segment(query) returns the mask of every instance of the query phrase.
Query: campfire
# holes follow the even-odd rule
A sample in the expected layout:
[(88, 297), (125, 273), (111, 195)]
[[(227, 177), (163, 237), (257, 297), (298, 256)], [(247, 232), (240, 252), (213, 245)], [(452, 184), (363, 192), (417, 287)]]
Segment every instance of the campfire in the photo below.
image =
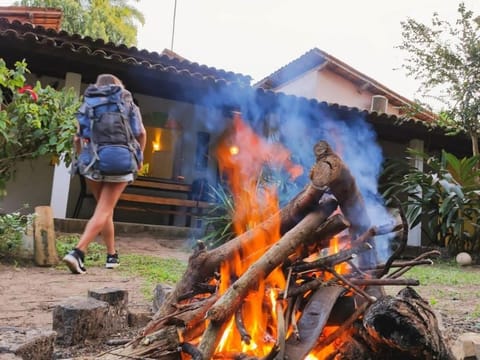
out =
[[(419, 284), (417, 280), (401, 277), (413, 266), (432, 263), (429, 257), (439, 255), (435, 252), (426, 253), (411, 261), (398, 261), (406, 245), (408, 225), (402, 212), (387, 223), (376, 224), (368, 215), (365, 202), (349, 169), (326, 141), (319, 141), (313, 149), (316, 160), (309, 173), (310, 182), (285, 205), (280, 208), (275, 186), (258, 183), (264, 164), (283, 168), (293, 181), (303, 170), (291, 161), (289, 152), (283, 147), (260, 138), (237, 115), (218, 147), (220, 170), (225, 175), (233, 195), (235, 206), (233, 224), (237, 237), (210, 251), (200, 241), (189, 260), (187, 270), (140, 336), (125, 346), (103, 355), (101, 359), (141, 358), (173, 360), (184, 359), (204, 360), (213, 359), (263, 360), (384, 359), (453, 359), (440, 333), (435, 315), (427, 303), (411, 287)], [(379, 241), (388, 241), (393, 250), (384, 262), (378, 257), (377, 246)], [(396, 296), (386, 295), (385, 286), (404, 286)]]

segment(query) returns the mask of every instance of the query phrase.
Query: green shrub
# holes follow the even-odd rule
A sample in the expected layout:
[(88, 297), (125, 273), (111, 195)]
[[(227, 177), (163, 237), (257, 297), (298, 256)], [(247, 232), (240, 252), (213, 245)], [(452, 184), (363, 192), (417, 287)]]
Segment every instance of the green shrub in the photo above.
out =
[(14, 69), (9, 69), (4, 60), (0, 57), (0, 198), (5, 195), (6, 182), (13, 177), (18, 162), (27, 159), (33, 159), (43, 156), (51, 156), (54, 160), (63, 157), (67, 165), (71, 162), (73, 154), (73, 136), (76, 131), (76, 120), (75, 115), (80, 105), (80, 101), (72, 88), (58, 91), (50, 86), (42, 87), (39, 82), (31, 85), (27, 84), (25, 76), (29, 71), (25, 61), (17, 61), (14, 65)]
[(210, 194), (215, 200), (215, 205), (204, 217), (206, 233), (202, 240), (204, 241), (208, 248), (215, 248), (232, 239), (235, 235), (233, 228), (234, 204), (232, 195), (228, 189), (221, 186), (216, 187), (210, 186)]
[[(233, 220), (236, 212), (234, 198), (226, 183), (220, 184), (216, 187), (210, 186), (209, 195), (215, 205), (207, 214), (203, 216), (206, 226), (206, 234), (202, 239), (209, 248), (215, 248), (227, 242), (236, 236), (234, 229)], [(275, 187), (279, 198), (279, 206), (286, 203), (290, 200), (287, 195), (300, 190), (297, 184), (291, 181), (289, 175), (271, 167), (265, 166), (262, 171), (256, 184), (255, 190), (259, 198), (262, 198), (261, 194), (266, 188)], [(246, 228), (242, 231), (247, 231), (250, 229)]]
[(23, 248), (23, 236), (26, 232), (28, 227), (31, 223), (33, 216), (32, 214), (25, 215), (21, 211), (0, 215), (0, 258), (12, 260), (16, 259), (20, 254)]
[(480, 164), (480, 157), (476, 156), (460, 159), (452, 154), (443, 151), (441, 157), (431, 156), (409, 150), (411, 155), (420, 156), (424, 159), (425, 170), (421, 171), (408, 165), (408, 161), (396, 160), (389, 163), (385, 167), (382, 180), (383, 186), (382, 190), (384, 198), (388, 200), (399, 194), (403, 194), (401, 202), (411, 229), (422, 222), (422, 234), (427, 241), (427, 245), (446, 247), (452, 255), (462, 251), (467, 251), (473, 254), (480, 252), (480, 187), (479, 183), (480, 175), (478, 168)]

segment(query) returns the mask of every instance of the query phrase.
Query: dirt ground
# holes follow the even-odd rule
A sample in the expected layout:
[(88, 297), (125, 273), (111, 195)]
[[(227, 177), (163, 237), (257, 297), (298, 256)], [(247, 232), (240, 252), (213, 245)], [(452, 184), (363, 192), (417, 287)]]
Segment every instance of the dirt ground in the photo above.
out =
[[(152, 304), (141, 295), (142, 279), (124, 276), (117, 269), (111, 270), (100, 268), (88, 268), (87, 275), (73, 275), (65, 268), (20, 267), (0, 264), (0, 326), (12, 326), (52, 330), (52, 311), (55, 306), (70, 296), (86, 296), (89, 290), (113, 287), (125, 289), (129, 291), (129, 309), (149, 312)], [(480, 306), (478, 300), (480, 293), (480, 287), (464, 287), (453, 284), (449, 286), (438, 286), (432, 287), (420, 285), (414, 289), (424, 298), (431, 303), (433, 309), (437, 312), (443, 335), (451, 346), (459, 335), (466, 332), (480, 332)], [(169, 241), (157, 241), (149, 237), (119, 237), (117, 243), (119, 254), (147, 254), (167, 258), (175, 258), (188, 261), (189, 249), (177, 249), (167, 246)], [(59, 353), (72, 358), (80, 359), (105, 349), (105, 345), (90, 344), (90, 347), (71, 349), (68, 353), (64, 350)], [(393, 295), (402, 288), (388, 287), (387, 292)], [(469, 271), (480, 273), (480, 267), (470, 267)], [(57, 354), (58, 358), (66, 358)]]
[[(102, 267), (87, 267), (87, 274), (81, 275), (74, 275), (64, 266), (53, 268), (30, 266), (17, 266), (0, 264), (0, 327), (10, 326), (51, 330), (53, 318), (52, 313), (55, 306), (72, 296), (87, 296), (88, 291), (108, 287), (113, 287), (127, 290), (129, 295), (129, 310), (140, 312), (150, 312), (152, 303), (144, 298), (142, 294), (142, 279), (125, 275), (117, 269), (106, 269)], [(121, 258), (121, 254), (144, 254), (153, 255), (163, 258), (174, 258), (187, 261), (190, 254), (187, 248), (177, 248), (165, 246), (176, 241), (156, 240), (146, 236), (135, 236), (133, 237), (118, 237), (116, 243)], [(91, 343), (84, 349), (78, 347), (66, 352), (64, 348), (59, 350), (58, 358), (68, 358), (81, 355), (96, 354), (98, 349), (104, 351), (105, 347)], [(125, 337), (131, 334), (120, 334)]]

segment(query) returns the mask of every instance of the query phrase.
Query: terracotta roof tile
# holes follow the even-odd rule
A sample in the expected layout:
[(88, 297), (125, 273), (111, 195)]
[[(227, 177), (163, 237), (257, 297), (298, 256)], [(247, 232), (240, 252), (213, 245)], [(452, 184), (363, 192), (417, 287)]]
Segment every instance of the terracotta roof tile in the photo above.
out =
[(77, 34), (69, 34), (64, 31), (55, 31), (51, 29), (46, 29), (41, 26), (34, 27), (30, 24), (23, 24), (16, 20), (11, 22), (4, 18), (0, 18), (0, 36), (14, 36), (19, 40), (25, 40), (43, 43), (46, 41), (51, 45), (85, 54), (90, 54), (94, 56), (99, 56), (99, 50), (103, 51), (105, 58), (113, 58), (131, 64), (139, 63), (143, 66), (154, 65), (160, 64), (170, 71), (185, 71), (191, 74), (196, 74), (206, 77), (212, 77), (216, 79), (223, 79), (229, 82), (238, 82), (244, 84), (249, 85), (251, 80), (250, 76), (235, 73), (210, 67), (186, 60), (173, 57), (155, 52), (150, 52), (146, 50), (139, 50), (135, 47), (128, 47), (124, 45), (116, 45), (110, 42), (106, 43), (100, 39), (93, 39), (90, 37), (83, 37)]
[(0, 18), (5, 18), (11, 21), (16, 20), (34, 26), (41, 26), (48, 29), (52, 29), (54, 31), (60, 29), (63, 15), (62, 10), (55, 8), (36, 7), (14, 6), (0, 6)]

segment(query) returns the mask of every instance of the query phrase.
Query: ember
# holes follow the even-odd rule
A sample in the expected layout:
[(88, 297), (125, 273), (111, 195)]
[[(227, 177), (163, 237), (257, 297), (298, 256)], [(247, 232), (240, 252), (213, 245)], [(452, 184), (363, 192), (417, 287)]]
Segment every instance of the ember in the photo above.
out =
[[(226, 133), (218, 148), (220, 168), (232, 190), (236, 209), (234, 224), (237, 237), (217, 248), (208, 251), (201, 242), (191, 257), (185, 274), (140, 336), (125, 347), (109, 353), (101, 358), (119, 358), (192, 359), (198, 360), (217, 359), (307, 360), (336, 359), (453, 359), (440, 334), (435, 316), (427, 304), (410, 286), (419, 285), (417, 280), (400, 278), (410, 267), (424, 263), (430, 252), (408, 263), (395, 261), (406, 245), (408, 227), (402, 213), (402, 223), (371, 225), (362, 196), (349, 169), (324, 140), (314, 146), (315, 161), (310, 172), (310, 183), (286, 205), (279, 209), (275, 186), (257, 183), (265, 164), (285, 167), (292, 179), (301, 174), (301, 169), (291, 162), (288, 151), (278, 144), (268, 143), (256, 136), (237, 114), (230, 132)], [(385, 263), (378, 263), (374, 238), (390, 233), (398, 247)], [(402, 285), (407, 286), (395, 297), (385, 295), (383, 286)]]

